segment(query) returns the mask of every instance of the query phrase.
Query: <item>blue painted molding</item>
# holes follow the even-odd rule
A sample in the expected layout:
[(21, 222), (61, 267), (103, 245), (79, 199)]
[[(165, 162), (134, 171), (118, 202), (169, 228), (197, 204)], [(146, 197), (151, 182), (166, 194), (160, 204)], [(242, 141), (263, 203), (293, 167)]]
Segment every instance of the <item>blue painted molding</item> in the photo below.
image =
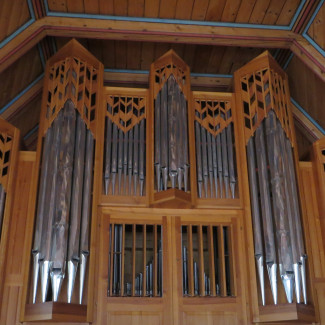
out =
[(325, 56), (325, 50), (320, 47), (308, 34), (308, 31), (315, 18), (323, 4), (325, 0), (321, 0), (311, 18), (302, 34), (305, 39), (319, 52), (321, 53), (324, 58)]
[[(28, 7), (31, 18), (30, 20), (29, 20), (10, 35), (0, 42), (0, 49), (6, 45), (8, 43), (14, 38), (22, 32), (35, 21), (35, 15), (32, 4), (32, 0), (27, 0)], [(6, 0), (9, 1), (11, 0)]]
[(23, 139), (25, 140), (27, 139), (36, 132), (39, 128), (39, 124), (38, 124), (28, 132), (26, 134)]
[(9, 102), (3, 107), (0, 110), (0, 114), (4, 113), (9, 107), (13, 104), (27, 92), (40, 80), (44, 77), (44, 73), (43, 73), (39, 76), (30, 84), (23, 90), (17, 95)]
[(74, 13), (56, 12), (50, 11), (48, 5), (48, 1), (44, 0), (44, 4), (47, 16), (60, 17), (76, 18), (97, 19), (105, 20), (122, 21), (138, 22), (159, 23), (171, 24), (192, 25), (203, 26), (220, 27), (243, 28), (269, 29), (280, 30), (291, 30), (301, 12), (303, 7), (307, 0), (301, 0), (301, 1), (289, 25), (278, 25), (280, 26), (272, 25), (253, 24), (245, 23), (237, 23), (223, 22), (201, 21), (186, 20), (174, 19), (152, 18), (144, 17), (137, 17), (115, 16), (110, 15), (90, 14)]
[(291, 53), (288, 59), (285, 63), (283, 67), (284, 70), (286, 70), (294, 55), (295, 54)]
[(316, 127), (323, 135), (325, 135), (325, 131), (311, 116), (307, 113), (305, 109), (303, 109), (291, 96), (291, 101), (293, 105), (295, 105), (298, 110)]

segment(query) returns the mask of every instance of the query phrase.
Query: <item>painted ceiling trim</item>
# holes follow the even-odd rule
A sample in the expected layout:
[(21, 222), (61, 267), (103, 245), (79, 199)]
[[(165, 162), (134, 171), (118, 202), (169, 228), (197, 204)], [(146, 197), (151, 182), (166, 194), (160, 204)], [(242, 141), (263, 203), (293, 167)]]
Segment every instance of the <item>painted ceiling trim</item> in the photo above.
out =
[(223, 22), (201, 21), (191, 20), (171, 19), (140, 17), (119, 16), (90, 14), (76, 13), (54, 12), (49, 10), (48, 4), (48, 0), (44, 0), (44, 4), (47, 16), (58, 17), (79, 18), (94, 19), (107, 20), (126, 21), (139, 22), (162, 23), (169, 24), (192, 25), (204, 26), (219, 27), (246, 28), (266, 29), (283, 30), (291, 30), (295, 24), (307, 0), (301, 0), (296, 12), (289, 25), (265, 25), (259, 24), (239, 23)]
[(308, 31), (316, 16), (324, 3), (325, 0), (321, 0), (314, 12), (305, 29), (302, 34), (305, 39), (319, 52), (321, 53), (324, 58), (325, 56), (325, 50), (316, 43), (318, 42), (315, 42), (313, 38), (312, 38), (308, 35)]
[(36, 19), (32, 4), (32, 0), (27, 0), (28, 7), (31, 18), (30, 20), (29, 20), (20, 27), (15, 31), (3, 40), (0, 43), (0, 49), (4, 46), (9, 42), (23, 31), (28, 28), (31, 24), (35, 22)]

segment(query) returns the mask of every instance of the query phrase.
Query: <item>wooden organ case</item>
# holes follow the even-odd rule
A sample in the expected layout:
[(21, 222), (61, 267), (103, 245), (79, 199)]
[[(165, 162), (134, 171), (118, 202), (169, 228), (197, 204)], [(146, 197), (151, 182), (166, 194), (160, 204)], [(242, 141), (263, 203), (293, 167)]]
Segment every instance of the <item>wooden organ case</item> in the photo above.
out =
[[(171, 50), (151, 65), (148, 89), (103, 87), (103, 65), (73, 39), (47, 62), (37, 149), (36, 155), (21, 153), (18, 165), (16, 185), (24, 181), (24, 192), (18, 187), (8, 187), (8, 195), (13, 201), (13, 226), (20, 224), (24, 226), (23, 247), (12, 244), (3, 259), (13, 270), (5, 270), (1, 320), (9, 324), (16, 317), (7, 311), (8, 306), (20, 305), (20, 321), (26, 324), (47, 323), (139, 324), (207, 324), (298, 323), (311, 323), (325, 321), (321, 305), (325, 300), (325, 273), (324, 246), (321, 234), (325, 226), (319, 220), (323, 202), (317, 199), (317, 193), (324, 190), (324, 149), (315, 150), (314, 164), (298, 162), (287, 77), (268, 53), (264, 53), (237, 71), (234, 76), (235, 93), (191, 91), (189, 67)], [(20, 254), (23, 249), (23, 257), (13, 264), (7, 254)], [(11, 230), (6, 226), (2, 229), (10, 241)], [(0, 125), (1, 137), (7, 128), (5, 123)], [(18, 202), (23, 194), (27, 199)], [(15, 212), (15, 204), (21, 208)]]

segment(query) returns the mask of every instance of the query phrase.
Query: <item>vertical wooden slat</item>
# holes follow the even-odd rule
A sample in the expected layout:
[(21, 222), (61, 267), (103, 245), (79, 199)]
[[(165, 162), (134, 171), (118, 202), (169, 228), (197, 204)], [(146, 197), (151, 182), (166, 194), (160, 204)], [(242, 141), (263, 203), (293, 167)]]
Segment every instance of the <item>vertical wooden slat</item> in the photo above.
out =
[(154, 244), (153, 261), (153, 273), (154, 277), (153, 284), (153, 296), (157, 296), (157, 257), (158, 253), (157, 236), (157, 226), (155, 223), (154, 228)]
[(143, 286), (142, 293), (144, 297), (146, 294), (146, 226), (144, 223), (143, 228)]
[(233, 226), (231, 225), (227, 227), (228, 237), (228, 248), (229, 262), (230, 282), (231, 295), (234, 296), (238, 295), (237, 294), (237, 291), (235, 277), (234, 257), (233, 244)]
[(227, 295), (226, 286), (226, 278), (224, 249), (224, 242), (223, 227), (224, 226), (220, 225), (218, 227), (218, 248), (219, 264), (220, 284), (220, 292), (221, 296), (225, 296)]
[(124, 296), (124, 270), (125, 250), (125, 224), (123, 224), (122, 227), (122, 250), (121, 254), (122, 254), (121, 258), (122, 262), (121, 261), (122, 266), (121, 275), (121, 296)]
[(188, 279), (189, 291), (189, 295), (192, 296), (194, 295), (194, 286), (193, 267), (193, 242), (192, 229), (192, 225), (189, 225), (188, 227), (187, 225), (188, 244)]
[(216, 296), (215, 277), (215, 267), (214, 254), (213, 235), (213, 230), (212, 225), (209, 225), (208, 228), (208, 241), (209, 261), (209, 269), (210, 287), (210, 291), (212, 296)]
[(132, 226), (132, 296), (136, 295), (135, 294), (135, 273), (136, 253), (136, 226), (134, 223)]
[(114, 240), (115, 232), (114, 223), (112, 223), (111, 226), (111, 244), (110, 251), (111, 249), (110, 259), (111, 257), (110, 264), (110, 271), (109, 275), (110, 279), (109, 278), (110, 284), (110, 290), (109, 295), (112, 296), (113, 286), (113, 274), (114, 264), (113, 266), (114, 258)]
[(203, 238), (202, 225), (199, 225), (198, 228), (198, 243), (199, 263), (199, 292), (201, 296), (205, 296), (205, 286), (204, 269), (204, 265), (203, 246)]

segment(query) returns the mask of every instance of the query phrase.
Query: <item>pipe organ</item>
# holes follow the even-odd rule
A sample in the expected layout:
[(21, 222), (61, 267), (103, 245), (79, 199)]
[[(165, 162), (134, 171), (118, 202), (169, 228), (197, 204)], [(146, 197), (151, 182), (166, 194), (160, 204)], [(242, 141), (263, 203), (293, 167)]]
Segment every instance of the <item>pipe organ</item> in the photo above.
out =
[[(311, 203), (301, 184), (313, 181), (297, 161), (297, 149), (290, 105), (287, 77), (267, 51), (240, 69), (234, 75), (235, 93), (191, 91), (189, 67), (171, 50), (151, 64), (148, 89), (103, 87), (103, 65), (73, 39), (47, 62), (37, 149), (29, 195), (25, 235), (24, 283), (21, 294), (20, 320), (26, 324), (40, 322), (111, 324), (161, 324), (244, 323), (300, 322), (311, 323), (319, 320), (320, 291), (315, 291), (314, 283), (322, 272), (318, 256), (324, 249), (322, 241), (313, 241), (311, 230), (318, 228), (309, 213), (323, 207), (314, 199)], [(8, 204), (8, 198), (15, 202), (19, 189), (10, 184), (18, 147), (10, 147), (17, 139), (5, 122), (0, 121), (0, 168), (0, 213), (2, 209), (3, 188), (7, 194), (0, 249), (2, 256), (6, 244), (11, 208)], [(319, 150), (314, 163), (323, 162), (323, 151)], [(8, 183), (3, 182), (5, 169), (8, 174)], [(17, 148), (8, 155), (7, 147)]]

